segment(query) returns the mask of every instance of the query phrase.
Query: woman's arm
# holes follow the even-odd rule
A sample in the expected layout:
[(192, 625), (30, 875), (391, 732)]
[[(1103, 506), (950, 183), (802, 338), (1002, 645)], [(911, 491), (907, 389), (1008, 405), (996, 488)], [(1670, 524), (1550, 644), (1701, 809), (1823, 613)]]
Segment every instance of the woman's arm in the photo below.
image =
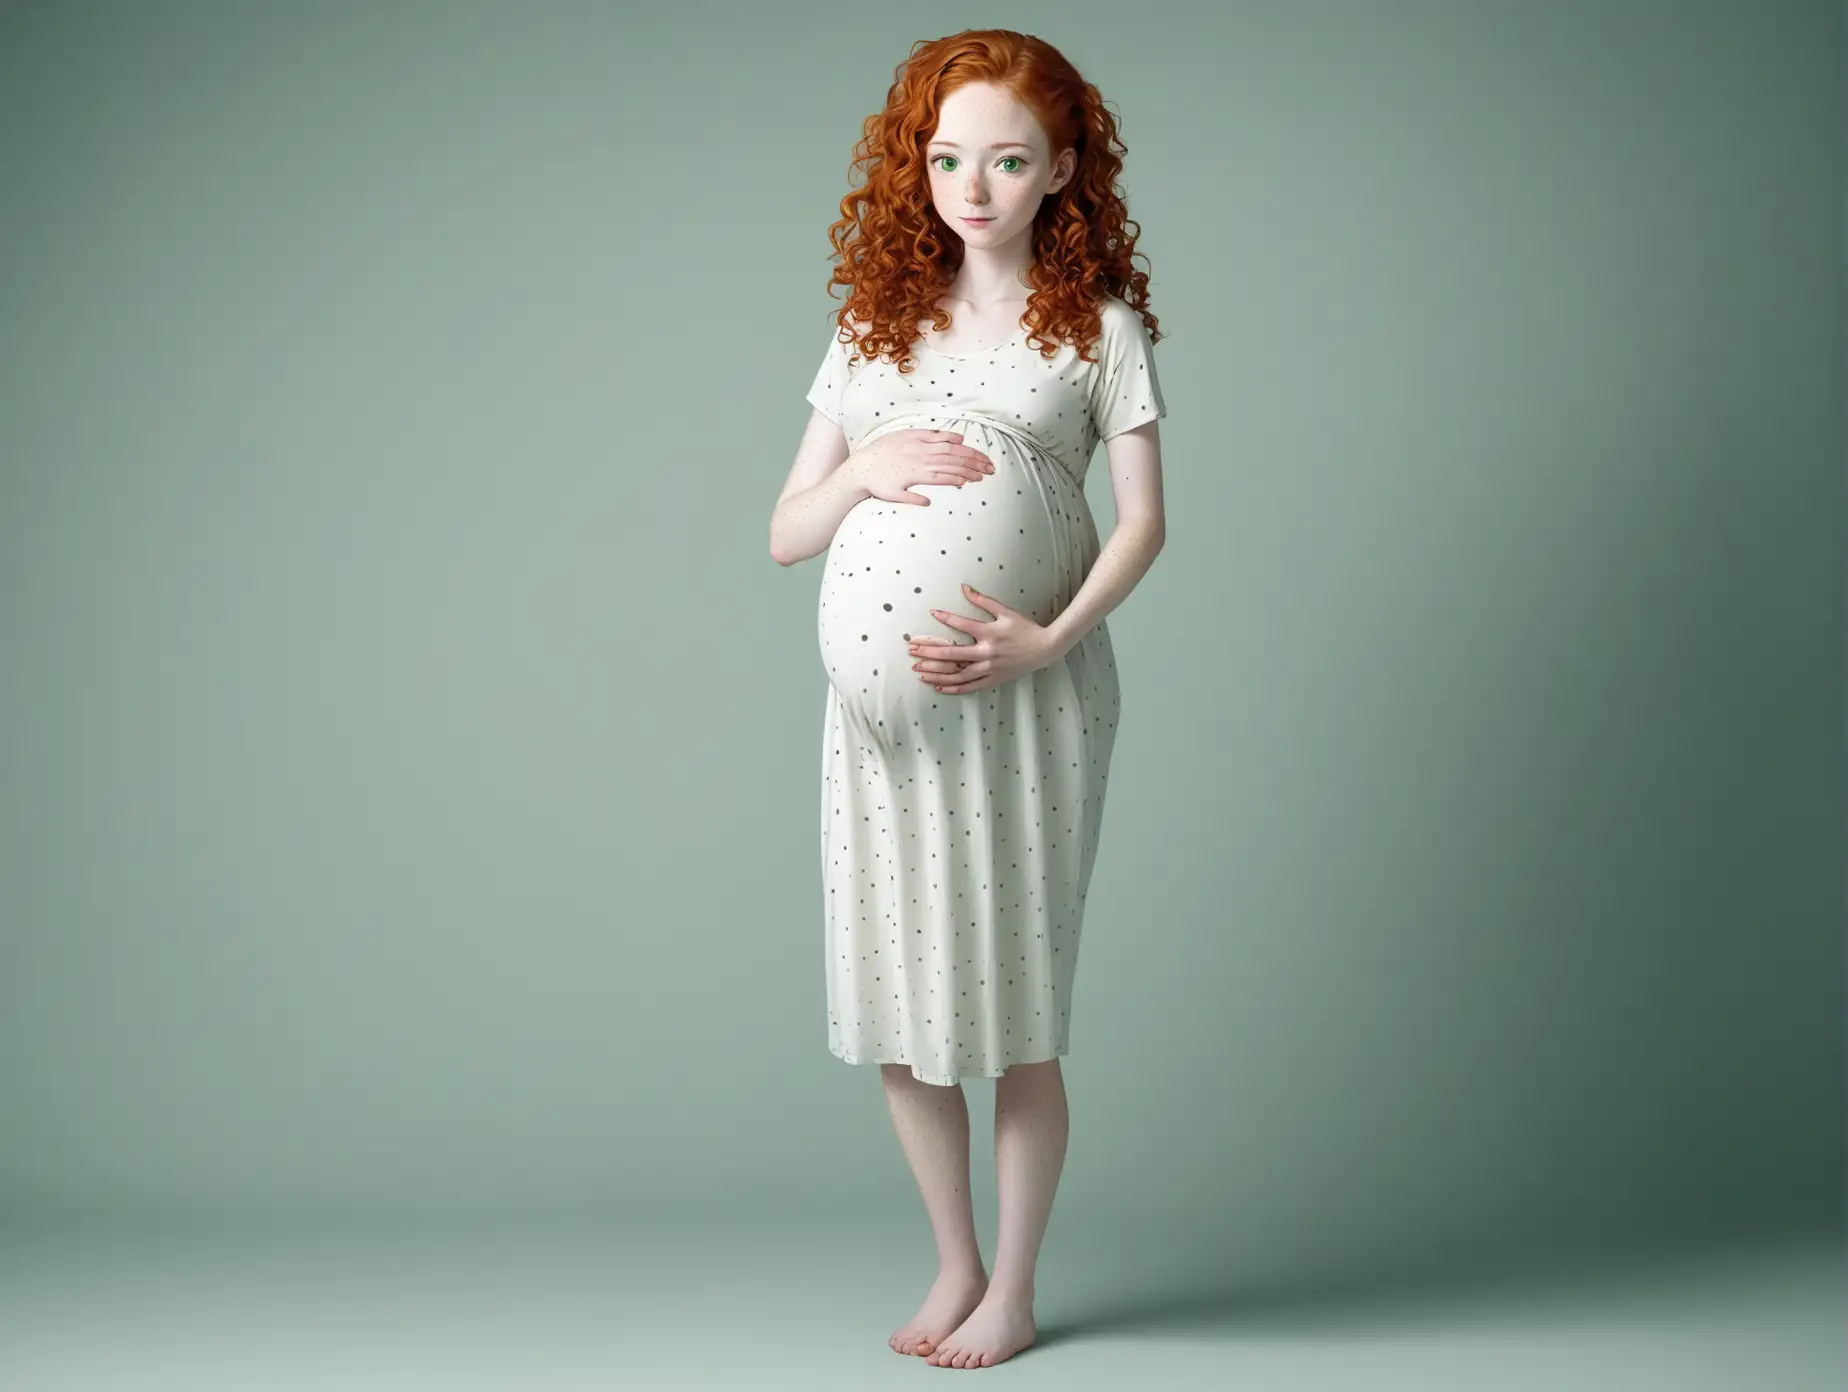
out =
[(1161, 486), (1159, 422), (1152, 420), (1105, 441), (1116, 503), (1116, 524), (1071, 603), (1045, 627), (1053, 641), (1053, 661), (1061, 658), (1129, 594), (1151, 565), (1165, 542), (1165, 516)]
[(827, 550), (846, 514), (859, 502), (873, 495), (855, 482), (842, 467), (850, 454), (842, 427), (817, 410), (812, 413), (790, 471), (770, 520), (770, 554), (781, 565), (788, 566)]

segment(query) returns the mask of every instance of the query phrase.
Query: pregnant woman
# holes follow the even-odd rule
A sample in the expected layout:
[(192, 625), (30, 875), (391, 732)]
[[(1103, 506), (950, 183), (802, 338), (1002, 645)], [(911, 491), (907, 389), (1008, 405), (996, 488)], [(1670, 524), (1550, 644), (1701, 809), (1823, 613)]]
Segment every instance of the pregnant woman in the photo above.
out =
[[(849, 287), (807, 399), (815, 407), (771, 522), (771, 553), (785, 566), (825, 550), (818, 635), (827, 681), (820, 805), (829, 1050), (846, 1063), (879, 1063), (889, 1111), (933, 1225), (940, 1270), (919, 1311), (888, 1342), (946, 1367), (992, 1366), (1033, 1342), (1033, 1271), (1066, 1149), (1068, 1114), (1059, 1058), (1067, 1053), (1080, 934), (1119, 716), (1119, 684), (1105, 618), (1149, 568), (1164, 539), (1157, 418), (1166, 414), (1152, 353), (1155, 326), (1117, 181), (1123, 146), (1096, 90), (1050, 45), (1013, 31), (983, 29), (916, 46), (855, 154), (867, 180), (845, 198), (830, 237), (842, 260), (830, 283)], [(970, 1208), (968, 1116), (961, 1078), (995, 1077), (998, 1244), (993, 1278), (985, 1272)], [(1107, 448), (1116, 524), (1102, 547), (1082, 485), (1098, 442)]]

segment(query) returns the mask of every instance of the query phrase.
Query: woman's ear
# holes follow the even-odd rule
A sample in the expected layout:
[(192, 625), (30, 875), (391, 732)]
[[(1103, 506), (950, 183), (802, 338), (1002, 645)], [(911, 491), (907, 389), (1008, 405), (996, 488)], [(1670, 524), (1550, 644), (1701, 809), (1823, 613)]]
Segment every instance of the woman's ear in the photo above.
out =
[(1075, 172), (1076, 162), (1076, 154), (1074, 149), (1068, 148), (1060, 152), (1055, 164), (1055, 177), (1048, 190), (1049, 193), (1056, 193), (1069, 183)]

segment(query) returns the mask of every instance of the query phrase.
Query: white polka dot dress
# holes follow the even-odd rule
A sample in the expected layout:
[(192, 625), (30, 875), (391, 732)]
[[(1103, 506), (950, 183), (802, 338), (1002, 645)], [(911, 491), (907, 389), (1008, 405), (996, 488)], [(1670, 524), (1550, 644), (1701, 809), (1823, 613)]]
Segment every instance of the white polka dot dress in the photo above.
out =
[(1142, 317), (1120, 298), (1104, 296), (1093, 363), (1068, 344), (1044, 358), (1023, 330), (988, 350), (949, 356), (919, 340), (910, 375), (881, 360), (850, 362), (852, 346), (831, 337), (807, 400), (841, 426), (854, 451), (889, 429), (954, 429), (995, 463), (995, 472), (965, 485), (911, 484), (930, 506), (865, 499), (848, 512), (831, 542), (821, 583), (818, 632), (828, 683), (823, 731), (820, 815), (828, 1049), (847, 1063), (903, 1063), (920, 1080), (941, 1085), (1067, 1054), (1079, 943), (1119, 714), (1119, 686), (1107, 624), (1099, 623), (1057, 662), (1009, 682), (964, 695), (939, 693), (914, 670), (906, 646), (914, 634), (974, 641), (928, 613), (933, 608), (985, 621), (992, 617), (961, 591), (962, 582), (1045, 624), (1065, 609), (1095, 562), (1101, 544), (1082, 486), (1096, 443), (1166, 413)]

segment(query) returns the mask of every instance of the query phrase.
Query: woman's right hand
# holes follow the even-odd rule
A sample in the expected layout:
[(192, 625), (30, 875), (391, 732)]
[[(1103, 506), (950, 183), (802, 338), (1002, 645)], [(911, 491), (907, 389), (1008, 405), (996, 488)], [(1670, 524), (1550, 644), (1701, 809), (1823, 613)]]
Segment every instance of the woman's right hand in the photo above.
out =
[(929, 505), (929, 498), (909, 490), (909, 486), (920, 483), (961, 485), (994, 472), (995, 466), (985, 453), (962, 444), (962, 433), (908, 427), (887, 432), (863, 450), (853, 453), (840, 467), (854, 483), (866, 489), (872, 496), (891, 502)]

